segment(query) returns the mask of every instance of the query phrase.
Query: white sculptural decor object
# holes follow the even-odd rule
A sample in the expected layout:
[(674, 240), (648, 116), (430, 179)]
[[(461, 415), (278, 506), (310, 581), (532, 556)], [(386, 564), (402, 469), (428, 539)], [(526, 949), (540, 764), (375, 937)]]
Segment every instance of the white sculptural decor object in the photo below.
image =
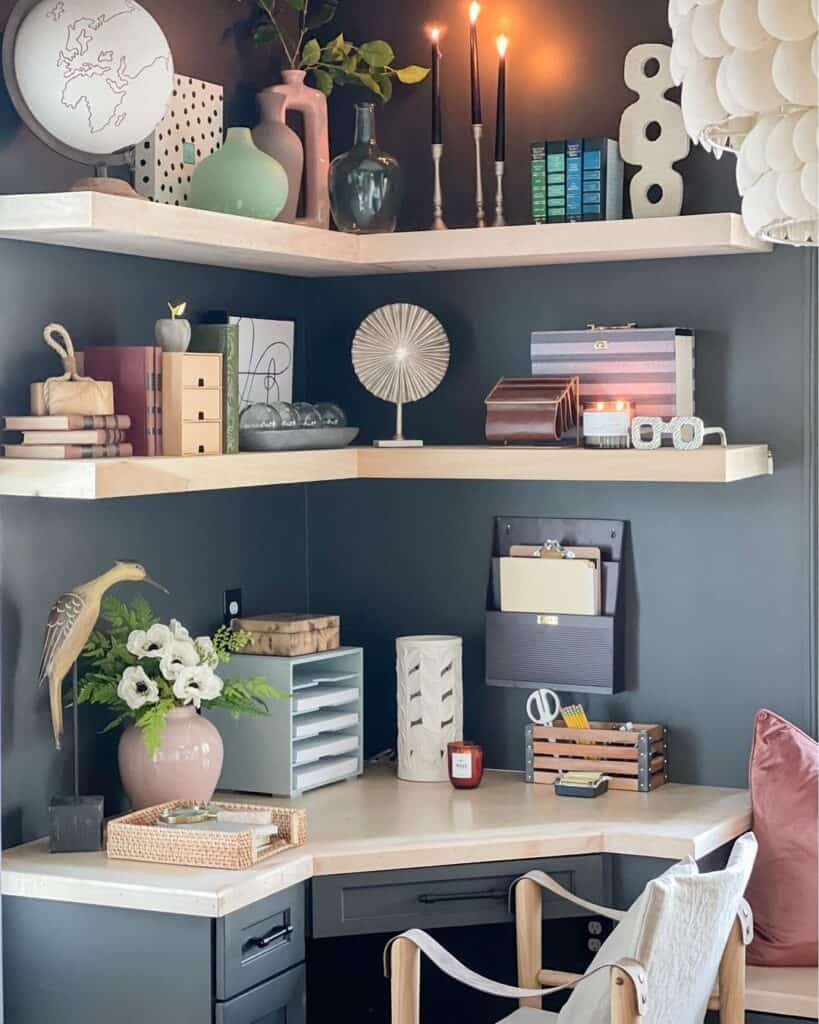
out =
[(377, 309), (364, 320), (356, 333), (352, 347), (352, 360), (356, 375), (369, 392), (382, 399), (396, 404), (396, 430), (393, 439), (374, 441), (377, 447), (420, 447), (424, 443), (419, 440), (408, 440), (403, 437), (403, 404), (425, 398), (438, 387), (447, 372), (450, 352), (449, 342), (443, 327), (434, 315), (421, 307), (408, 304), (392, 304)]
[(68, 159), (95, 166), (97, 177), (82, 179), (73, 188), (139, 197), (128, 182), (107, 178), (107, 166), (131, 163), (134, 147), (149, 136), (166, 115), (174, 85), (174, 65), (168, 41), (154, 17), (134, 0), (18, 0), (9, 18), (3, 36), (3, 68), (9, 94), (22, 120), (44, 143)]
[(620, 142), (621, 154), (626, 162), (641, 167), (630, 183), (631, 210), (634, 218), (678, 216), (682, 209), (684, 185), (682, 176), (672, 165), (687, 156), (690, 150), (690, 142), (687, 136), (680, 107), (665, 96), (673, 86), (670, 68), (671, 47), (661, 44), (648, 43), (636, 46), (627, 54), (624, 71), (625, 81), (629, 88), (638, 94), (639, 99), (624, 110), (620, 126)]
[(742, 215), (750, 234), (765, 240), (796, 245), (819, 245), (819, 43), (817, 39), (819, 0), (669, 0), (669, 21), (674, 37), (670, 66), (675, 83), (682, 84), (682, 106), (685, 126), (692, 139), (718, 155), (729, 151), (737, 156), (737, 185), (743, 198)]
[(417, 782), (448, 782), (447, 744), (463, 739), (462, 638), (452, 636), (408, 636), (397, 638), (396, 646), (398, 740), (398, 775), (402, 780)]

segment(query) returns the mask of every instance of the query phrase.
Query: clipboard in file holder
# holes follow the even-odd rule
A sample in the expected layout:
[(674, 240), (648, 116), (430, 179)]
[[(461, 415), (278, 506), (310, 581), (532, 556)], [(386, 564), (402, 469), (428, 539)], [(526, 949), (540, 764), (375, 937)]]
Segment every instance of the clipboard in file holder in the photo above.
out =
[[(620, 610), (621, 571), (625, 523), (617, 520), (563, 519), (532, 517), (496, 517), (494, 528), (493, 551), (487, 601), (485, 649), (486, 683), (492, 685), (533, 689), (543, 687), (559, 691), (611, 694), (622, 689), (622, 626)], [(514, 545), (549, 545), (600, 548), (600, 615), (539, 614), (501, 611), (500, 560), (509, 556)]]

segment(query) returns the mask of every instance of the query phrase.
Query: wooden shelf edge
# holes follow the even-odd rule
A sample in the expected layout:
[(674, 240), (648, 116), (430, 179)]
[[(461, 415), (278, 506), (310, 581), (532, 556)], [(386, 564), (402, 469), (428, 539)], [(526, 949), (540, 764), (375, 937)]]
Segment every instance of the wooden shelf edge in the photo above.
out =
[(410, 449), (359, 449), (359, 477), (379, 479), (469, 479), (539, 481), (661, 483), (729, 483), (769, 474), (769, 451), (766, 445), (725, 447), (707, 446), (697, 451), (678, 451), (666, 448), (651, 452), (565, 448), (497, 447), (429, 447)]
[(430, 447), (407, 449), (348, 448), (335, 450), (207, 456), (120, 459), (79, 461), (0, 460), (0, 495), (89, 500), (360, 479), (397, 479), (665, 483), (728, 483), (769, 474), (769, 452), (766, 445), (721, 447), (709, 447), (693, 452), (677, 452), (672, 449), (650, 452), (474, 446)]
[(728, 213), (554, 225), (518, 225), (483, 231), (469, 228), (442, 232), (429, 231), (360, 236), (165, 205), (88, 192), (0, 196), (0, 237), (99, 251), (306, 277), (344, 276), (537, 266), (565, 263), (613, 261), (770, 252), (772, 247), (749, 236), (738, 214)]

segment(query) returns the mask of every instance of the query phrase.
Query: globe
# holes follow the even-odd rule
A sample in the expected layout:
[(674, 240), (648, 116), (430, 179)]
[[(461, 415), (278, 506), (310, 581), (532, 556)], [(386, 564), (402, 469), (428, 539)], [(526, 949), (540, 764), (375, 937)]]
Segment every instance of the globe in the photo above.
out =
[(166, 113), (174, 86), (173, 58), (166, 37), (154, 18), (133, 0), (20, 0), (11, 16), (4, 38), (4, 70), (12, 99), (25, 123), (50, 146), (78, 161), (99, 164), (125, 162), (114, 155), (133, 147), (150, 135)]

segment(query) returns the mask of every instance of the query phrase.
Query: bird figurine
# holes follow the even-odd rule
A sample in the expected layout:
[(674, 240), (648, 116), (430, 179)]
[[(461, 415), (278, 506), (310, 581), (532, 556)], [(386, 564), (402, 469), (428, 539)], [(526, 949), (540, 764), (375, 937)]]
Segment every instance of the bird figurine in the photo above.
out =
[(109, 571), (61, 595), (52, 607), (47, 624), (39, 675), (40, 686), (48, 679), (51, 714), (56, 749), (60, 750), (63, 731), (63, 714), (62, 685), (67, 674), (80, 655), (95, 626), (100, 614), (102, 598), (113, 585), (128, 581), (145, 582), (167, 593), (163, 586), (150, 578), (145, 568), (136, 562), (118, 561)]

